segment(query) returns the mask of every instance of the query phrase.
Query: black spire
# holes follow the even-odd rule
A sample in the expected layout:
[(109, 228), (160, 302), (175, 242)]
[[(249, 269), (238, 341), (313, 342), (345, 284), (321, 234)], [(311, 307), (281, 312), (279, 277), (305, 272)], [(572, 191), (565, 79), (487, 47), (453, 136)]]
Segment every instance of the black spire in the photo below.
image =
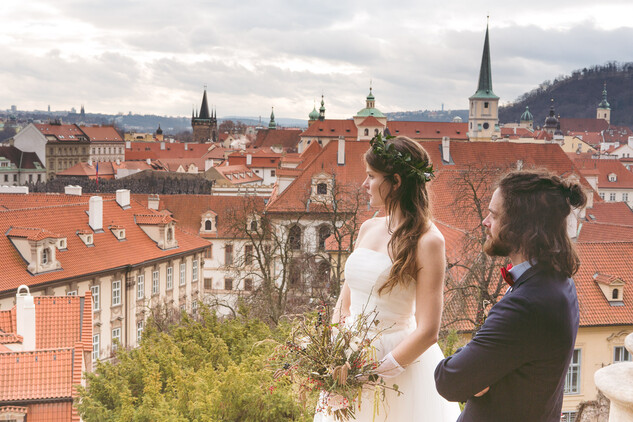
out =
[(197, 116), (201, 119), (209, 119), (210, 117), (209, 109), (207, 99), (207, 93), (205, 88), (204, 92), (199, 116)]

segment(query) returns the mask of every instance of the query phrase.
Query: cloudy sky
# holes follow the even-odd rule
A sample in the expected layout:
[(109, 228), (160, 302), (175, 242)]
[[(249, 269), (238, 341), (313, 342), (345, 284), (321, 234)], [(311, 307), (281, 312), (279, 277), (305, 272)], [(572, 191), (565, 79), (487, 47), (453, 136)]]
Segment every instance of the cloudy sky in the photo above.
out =
[(66, 110), (84, 104), (87, 112), (152, 114), (187, 117), (199, 105), (205, 84), (218, 116), (269, 116), (272, 106), (277, 117), (305, 118), (324, 94), (328, 118), (349, 118), (363, 107), (371, 80), (378, 108), (385, 112), (430, 109), (467, 109), (467, 98), (475, 93), (487, 19), (489, 13), (494, 92), (507, 104), (543, 82), (585, 67), (612, 61), (633, 61), (633, 3), (628, 0), (551, 0), (511, 1), (505, 0), (387, 1), (209, 0), (172, 1), (159, 0), (3, 0), (0, 9), (0, 110), (14, 105), (23, 110), (41, 109)]

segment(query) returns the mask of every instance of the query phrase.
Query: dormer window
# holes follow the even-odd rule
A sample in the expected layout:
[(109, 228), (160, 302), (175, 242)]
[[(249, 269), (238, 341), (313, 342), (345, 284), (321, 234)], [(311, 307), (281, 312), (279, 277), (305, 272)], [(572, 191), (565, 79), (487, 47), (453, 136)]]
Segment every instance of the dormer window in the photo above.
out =
[(201, 215), (201, 220), (200, 233), (213, 233), (217, 232), (217, 214), (210, 210)]
[(623, 298), (625, 282), (620, 277), (599, 273), (595, 273), (593, 277), (600, 288), (603, 294), (611, 306), (624, 306)]
[(110, 225), (109, 228), (115, 237), (119, 240), (125, 240), (125, 230), (126, 229), (121, 226), (115, 225)]
[(94, 237), (91, 231), (87, 230), (81, 230), (77, 231), (77, 234), (84, 243), (85, 245), (90, 247), (95, 245), (94, 244)]
[(609, 183), (610, 182), (616, 182), (617, 180), (617, 175), (614, 173), (610, 173), (608, 176)]
[(332, 199), (328, 197), (332, 192), (333, 186), (332, 175), (323, 172), (316, 175), (312, 177), (311, 198), (312, 201), (316, 201), (322, 203)]
[(41, 263), (45, 265), (49, 263), (51, 253), (49, 248), (44, 248), (42, 251), (42, 256)]
[(45, 272), (61, 269), (61, 264), (56, 258), (56, 252), (62, 240), (66, 243), (66, 239), (45, 229), (35, 228), (31, 228), (11, 227), (6, 234), (16, 249), (28, 263), (27, 269), (31, 274), (36, 275)]
[(317, 186), (317, 194), (318, 194), (322, 195), (327, 194), (327, 184), (325, 183), (318, 183)]

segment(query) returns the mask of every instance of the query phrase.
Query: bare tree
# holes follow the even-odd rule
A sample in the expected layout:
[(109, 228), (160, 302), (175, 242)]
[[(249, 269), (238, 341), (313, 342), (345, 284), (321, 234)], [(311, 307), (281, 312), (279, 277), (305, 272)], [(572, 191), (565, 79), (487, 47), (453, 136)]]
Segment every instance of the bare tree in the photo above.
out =
[(502, 172), (500, 168), (480, 167), (471, 166), (464, 169), (459, 169), (451, 172), (453, 200), (451, 206), (455, 221), (461, 222), (461, 248), (455, 257), (447, 256), (445, 312), (444, 314), (443, 329), (472, 330), (473, 334), (477, 332), (483, 323), (487, 314), (487, 310), (499, 300), (507, 286), (500, 275), (499, 267), (507, 262), (507, 258), (491, 257), (484, 252), (484, 246), (486, 239), (486, 230), (482, 223), (488, 213), (488, 206), (492, 193), (492, 184)]

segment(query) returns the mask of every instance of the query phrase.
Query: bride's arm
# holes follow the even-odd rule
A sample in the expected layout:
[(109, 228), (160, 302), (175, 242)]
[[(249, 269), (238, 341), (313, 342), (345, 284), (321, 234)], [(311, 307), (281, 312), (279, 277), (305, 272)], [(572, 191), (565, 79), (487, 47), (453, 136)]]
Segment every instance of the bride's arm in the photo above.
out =
[(392, 350), (392, 355), (399, 364), (404, 367), (412, 363), (433, 344), (437, 341), (440, 327), (443, 302), (443, 288), (446, 263), (444, 238), (437, 228), (433, 227), (418, 240), (417, 261), (419, 270), (416, 282), (416, 317), (417, 327), (414, 332), (405, 339)]
[(332, 315), (332, 323), (337, 323), (341, 322), (346, 317), (350, 315), (350, 291), (346, 281), (343, 286)]

